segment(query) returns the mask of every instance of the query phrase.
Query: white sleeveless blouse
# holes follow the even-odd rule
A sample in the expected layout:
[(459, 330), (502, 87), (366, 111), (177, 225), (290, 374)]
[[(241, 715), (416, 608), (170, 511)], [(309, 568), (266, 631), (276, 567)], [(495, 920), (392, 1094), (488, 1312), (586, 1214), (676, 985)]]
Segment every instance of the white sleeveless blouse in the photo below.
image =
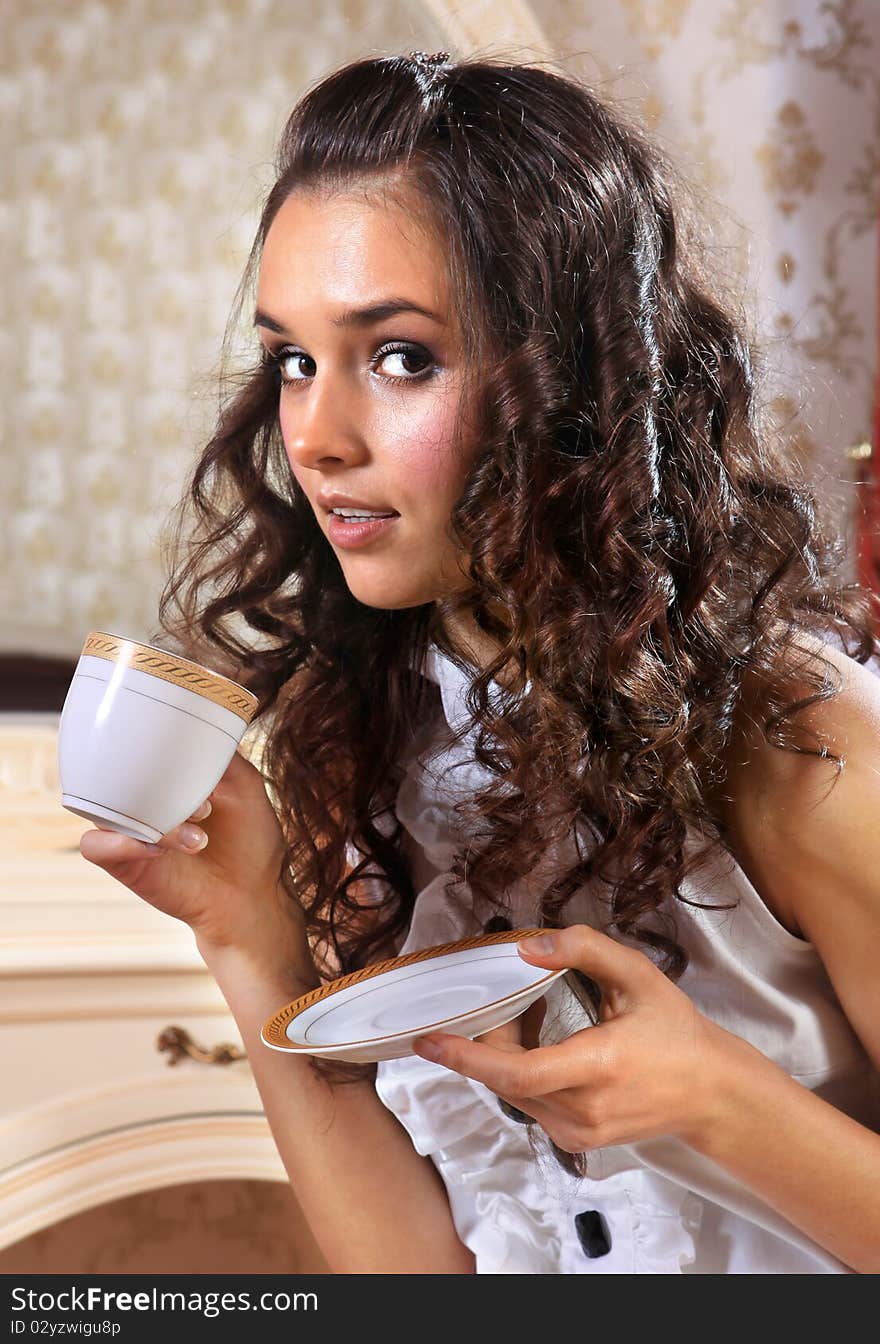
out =
[[(431, 1157), (445, 1184), (458, 1235), (474, 1254), (477, 1273), (847, 1273), (851, 1271), (712, 1162), (676, 1139), (660, 1139), (590, 1151), (585, 1179), (564, 1172), (545, 1142), (536, 1158), (523, 1125), (503, 1113), (496, 1096), (483, 1085), (414, 1055), (377, 1065), (376, 1092), (409, 1133), (418, 1153)], [(735, 905), (734, 909), (710, 910), (675, 902), (676, 937), (691, 959), (679, 985), (705, 1015), (751, 1043), (799, 1082), (871, 1129), (880, 1131), (880, 1078), (843, 1012), (815, 948), (789, 933), (772, 915), (740, 867), (723, 851), (682, 884), (682, 895), (708, 905)], [(494, 911), (475, 912), (470, 894), (454, 886), (451, 897), (445, 892), (459, 820), (452, 810), (455, 800), (485, 785), (487, 772), (474, 761), (472, 733), (455, 745), (438, 717), (417, 749), (396, 798), (395, 811), (407, 834), (419, 896), (401, 953), (474, 935)], [(470, 720), (463, 698), (470, 683), (467, 673), (433, 645), (422, 670), (439, 688), (443, 716), (454, 733)], [(509, 893), (511, 925), (519, 928), (538, 923), (538, 893), (526, 880)], [(588, 884), (565, 907), (565, 923), (601, 924)], [(607, 1234), (597, 1244), (579, 1237), (580, 1213)], [(571, 1019), (566, 1034), (587, 1023)]]

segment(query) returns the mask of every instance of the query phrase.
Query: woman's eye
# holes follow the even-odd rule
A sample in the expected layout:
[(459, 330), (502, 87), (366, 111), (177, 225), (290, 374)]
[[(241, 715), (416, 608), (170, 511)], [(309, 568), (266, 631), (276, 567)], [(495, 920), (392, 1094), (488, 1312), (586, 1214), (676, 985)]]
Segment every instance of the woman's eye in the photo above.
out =
[(384, 365), (387, 361), (400, 360), (399, 368), (403, 369), (403, 377), (392, 372), (391, 376), (400, 378), (401, 381), (413, 381), (418, 377), (424, 375), (426, 365), (430, 365), (431, 357), (427, 351), (415, 346), (398, 346), (391, 349), (387, 349), (378, 353), (377, 362)]
[[(418, 381), (429, 376), (432, 371), (432, 357), (426, 349), (413, 344), (397, 344), (378, 350), (370, 362), (370, 369), (381, 371), (381, 376), (387, 381), (401, 383)], [(307, 382), (314, 376), (315, 364), (311, 357), (303, 352), (288, 348), (283, 348), (277, 352), (267, 351), (268, 358), (277, 367), (283, 384), (288, 385), (299, 382)]]
[(297, 352), (281, 351), (273, 357), (279, 369), (283, 382), (303, 381), (298, 375), (297, 370), (301, 361), (308, 359), (306, 355)]

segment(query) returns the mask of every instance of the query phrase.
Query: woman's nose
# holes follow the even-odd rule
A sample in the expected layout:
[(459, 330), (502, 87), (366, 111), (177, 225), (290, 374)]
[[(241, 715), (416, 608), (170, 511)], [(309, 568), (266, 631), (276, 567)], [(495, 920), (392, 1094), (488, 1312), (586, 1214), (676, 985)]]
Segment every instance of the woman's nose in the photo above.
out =
[(280, 418), (282, 435), (287, 455), (292, 464), (304, 467), (316, 467), (332, 461), (356, 462), (366, 453), (366, 445), (350, 393), (329, 378), (322, 381), (319, 375), (309, 387), (290, 396), (293, 405), (282, 406)]

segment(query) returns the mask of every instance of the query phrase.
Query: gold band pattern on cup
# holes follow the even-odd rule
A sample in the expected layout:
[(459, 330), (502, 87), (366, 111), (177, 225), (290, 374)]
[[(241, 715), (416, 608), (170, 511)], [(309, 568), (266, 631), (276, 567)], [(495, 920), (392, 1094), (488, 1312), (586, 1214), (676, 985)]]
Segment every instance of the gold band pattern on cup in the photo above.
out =
[(193, 692), (238, 716), (245, 724), (249, 724), (258, 707), (258, 699), (250, 692), (222, 675), (184, 658), (141, 643), (100, 632), (91, 632), (87, 638), (82, 649), (82, 655), (99, 657), (111, 662), (118, 662)]
[(399, 969), (451, 953), (519, 941), (527, 937), (544, 932), (542, 928), (524, 928), (487, 935), (481, 934), (468, 939), (431, 947), (380, 962), (344, 976), (310, 991), (288, 1004), (264, 1024), (261, 1034), (265, 1043), (293, 1051), (300, 1050), (308, 1051), (310, 1047), (292, 1042), (286, 1034), (286, 1026), (290, 1021), (315, 1003), (327, 998), (335, 993), (392, 970)]

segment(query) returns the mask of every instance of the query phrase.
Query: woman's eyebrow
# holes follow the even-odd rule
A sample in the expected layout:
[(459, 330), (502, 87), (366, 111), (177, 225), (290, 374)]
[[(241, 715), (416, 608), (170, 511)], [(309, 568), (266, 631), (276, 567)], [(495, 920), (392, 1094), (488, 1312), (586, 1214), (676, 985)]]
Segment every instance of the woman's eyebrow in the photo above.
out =
[[(332, 320), (333, 325), (339, 328), (356, 327), (361, 328), (370, 326), (400, 312), (413, 312), (424, 316), (439, 324), (443, 321), (438, 315), (422, 306), (403, 298), (388, 298), (361, 308), (348, 309)], [(255, 313), (254, 326), (262, 326), (277, 333), (285, 332), (285, 326), (258, 308)]]

